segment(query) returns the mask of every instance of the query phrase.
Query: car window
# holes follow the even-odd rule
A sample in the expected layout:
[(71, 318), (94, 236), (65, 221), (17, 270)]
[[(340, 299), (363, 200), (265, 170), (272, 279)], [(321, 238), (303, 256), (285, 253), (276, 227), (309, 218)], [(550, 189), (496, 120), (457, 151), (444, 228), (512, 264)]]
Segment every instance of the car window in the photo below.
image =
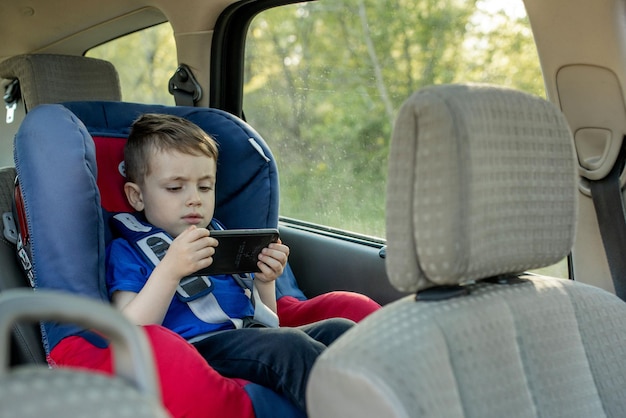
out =
[(173, 32), (169, 23), (163, 23), (116, 39), (87, 51), (86, 56), (106, 60), (112, 63), (118, 71), (124, 101), (143, 103), (155, 103), (167, 105), (174, 105), (174, 97), (168, 93), (168, 83), (169, 79), (177, 68), (176, 51)]
[[(542, 75), (532, 35), (521, 0), (501, 1), (375, 0), (338, 0), (300, 3), (268, 10), (256, 16), (249, 28), (246, 41), (243, 108), (247, 119), (269, 143), (275, 155), (280, 172), (281, 216), (376, 237), (385, 237), (384, 210), (388, 147), (396, 111), (411, 92), (430, 84), (462, 82), (482, 82), (506, 85), (545, 97)], [(557, 275), (567, 278), (567, 269), (560, 264)]]
[(272, 9), (257, 16), (250, 27), (247, 38), (245, 61), (244, 111), (247, 119), (269, 142), (276, 156), (281, 174), (281, 215), (377, 236), (384, 236), (384, 202), (387, 152), (396, 111), (411, 92), (430, 84), (474, 81), (508, 85), (544, 96), (543, 82), (531, 32), (520, 0), (517, 7), (503, 10), (500, 1), (474, 2), (342, 0), (301, 3)]

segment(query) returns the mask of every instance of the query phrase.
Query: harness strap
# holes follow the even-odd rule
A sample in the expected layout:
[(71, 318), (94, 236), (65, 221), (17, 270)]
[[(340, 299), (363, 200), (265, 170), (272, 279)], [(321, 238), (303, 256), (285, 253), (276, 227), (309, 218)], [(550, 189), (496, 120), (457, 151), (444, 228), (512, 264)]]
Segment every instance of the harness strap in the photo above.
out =
[[(176, 294), (179, 299), (187, 304), (196, 317), (207, 323), (221, 323), (229, 321), (237, 328), (245, 327), (247, 322), (242, 319), (229, 317), (220, 306), (218, 301), (212, 293), (214, 286), (209, 276), (189, 276), (182, 279), (178, 284)], [(118, 213), (112, 217), (116, 227), (121, 233), (144, 257), (150, 263), (155, 266), (162, 260), (173, 239), (164, 231), (142, 222), (130, 213)], [(254, 286), (252, 274), (248, 274), (243, 277), (232, 276), (242, 288), (251, 290), (252, 296), (251, 301), (254, 308), (254, 314), (253, 321), (269, 327), (278, 327), (278, 316), (263, 303), (258, 292)], [(212, 221), (210, 226), (214, 229), (224, 229), (218, 222)]]
[(274, 328), (278, 327), (279, 321), (277, 315), (266, 305), (262, 301), (258, 292), (258, 291), (254, 285), (254, 280), (251, 274), (240, 275), (234, 274), (232, 276), (239, 284), (243, 289), (251, 289), (252, 293), (252, 301), (254, 308), (254, 312), (253, 321), (264, 324)]
[(229, 321), (238, 329), (243, 327), (243, 320), (238, 318), (230, 318), (221, 308), (218, 301), (212, 293), (210, 293), (201, 298), (198, 298), (188, 302), (187, 304), (196, 317), (207, 323), (221, 323)]
[(254, 285), (252, 288), (252, 298), (254, 309), (254, 315), (253, 317), (254, 321), (267, 325), (268, 327), (275, 328), (279, 327), (279, 323), (278, 316), (268, 307), (263, 303), (257, 289)]

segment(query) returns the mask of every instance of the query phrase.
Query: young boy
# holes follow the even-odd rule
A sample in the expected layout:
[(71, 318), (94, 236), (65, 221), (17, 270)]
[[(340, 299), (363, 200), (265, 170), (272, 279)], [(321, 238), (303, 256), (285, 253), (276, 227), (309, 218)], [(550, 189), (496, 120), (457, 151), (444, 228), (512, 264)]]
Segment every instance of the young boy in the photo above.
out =
[[(242, 319), (251, 317), (255, 311), (247, 292), (231, 275), (211, 276), (213, 302), (232, 320), (206, 322), (197, 317), (188, 304), (177, 297), (176, 292), (180, 280), (211, 264), (217, 241), (207, 228), (212, 221), (215, 201), (216, 167), (218, 152), (215, 142), (200, 128), (187, 120), (171, 115), (146, 114), (135, 120), (124, 151), (127, 182), (124, 187), (127, 199), (143, 221), (168, 233), (173, 239), (162, 260), (153, 268), (125, 238), (115, 238), (107, 249), (106, 271), (107, 285), (112, 302), (132, 321), (139, 325), (160, 324), (176, 332), (192, 343), (211, 366), (224, 376), (242, 378), (271, 388), (287, 397), (305, 411), (305, 389), (310, 370), (317, 356), (332, 342), (354, 324), (350, 320), (335, 318), (297, 328), (241, 327)], [(263, 249), (258, 261), (259, 273), (254, 274), (254, 285), (264, 305), (276, 313), (275, 280), (283, 273), (290, 249), (279, 241)]]

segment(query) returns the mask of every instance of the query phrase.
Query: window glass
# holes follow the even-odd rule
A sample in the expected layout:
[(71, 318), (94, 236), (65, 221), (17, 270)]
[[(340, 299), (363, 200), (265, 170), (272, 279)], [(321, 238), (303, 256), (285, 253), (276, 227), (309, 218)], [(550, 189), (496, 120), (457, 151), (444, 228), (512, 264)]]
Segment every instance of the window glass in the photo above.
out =
[(174, 105), (174, 97), (168, 93), (168, 82), (177, 67), (176, 49), (172, 29), (168, 22), (119, 38), (91, 49), (85, 55), (89, 57), (98, 58), (111, 62), (116, 68), (119, 75), (123, 100), (128, 102), (151, 103), (170, 105)]
[(385, 0), (340, 0), (301, 3), (269, 10), (257, 16), (249, 28), (245, 56), (244, 111), (247, 119), (269, 143), (277, 160), (281, 176), (281, 215), (372, 236), (384, 237), (384, 209), (388, 146), (396, 111), (411, 92), (430, 84), (462, 82), (486, 82), (507, 85), (544, 96), (544, 88), (535, 47), (521, 0), (506, 2), (495, 1)]
[[(402, 102), (415, 90), (431, 84), (462, 82), (484, 82), (509, 86), (545, 97), (542, 75), (528, 20), (521, 0), (442, 1), (438, 0), (337, 0), (294, 4), (265, 11), (256, 17), (249, 28), (245, 53), (244, 110), (247, 119), (264, 137), (274, 152), (280, 172), (281, 216), (376, 237), (385, 237), (384, 210), (388, 147), (395, 115)], [(567, 262), (541, 272), (567, 278)]]

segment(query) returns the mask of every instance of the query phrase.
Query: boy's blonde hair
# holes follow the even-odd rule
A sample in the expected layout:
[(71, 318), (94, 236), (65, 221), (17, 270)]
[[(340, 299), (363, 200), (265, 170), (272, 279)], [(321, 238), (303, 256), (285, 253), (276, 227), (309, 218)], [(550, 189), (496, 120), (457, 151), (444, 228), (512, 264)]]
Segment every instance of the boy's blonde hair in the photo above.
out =
[(139, 183), (149, 174), (150, 166), (150, 156), (156, 151), (175, 151), (192, 155), (204, 155), (214, 159), (217, 163), (218, 153), (217, 145), (213, 138), (198, 126), (186, 119), (177, 116), (165, 114), (144, 114), (133, 123), (124, 151), (125, 168), (127, 181)]

